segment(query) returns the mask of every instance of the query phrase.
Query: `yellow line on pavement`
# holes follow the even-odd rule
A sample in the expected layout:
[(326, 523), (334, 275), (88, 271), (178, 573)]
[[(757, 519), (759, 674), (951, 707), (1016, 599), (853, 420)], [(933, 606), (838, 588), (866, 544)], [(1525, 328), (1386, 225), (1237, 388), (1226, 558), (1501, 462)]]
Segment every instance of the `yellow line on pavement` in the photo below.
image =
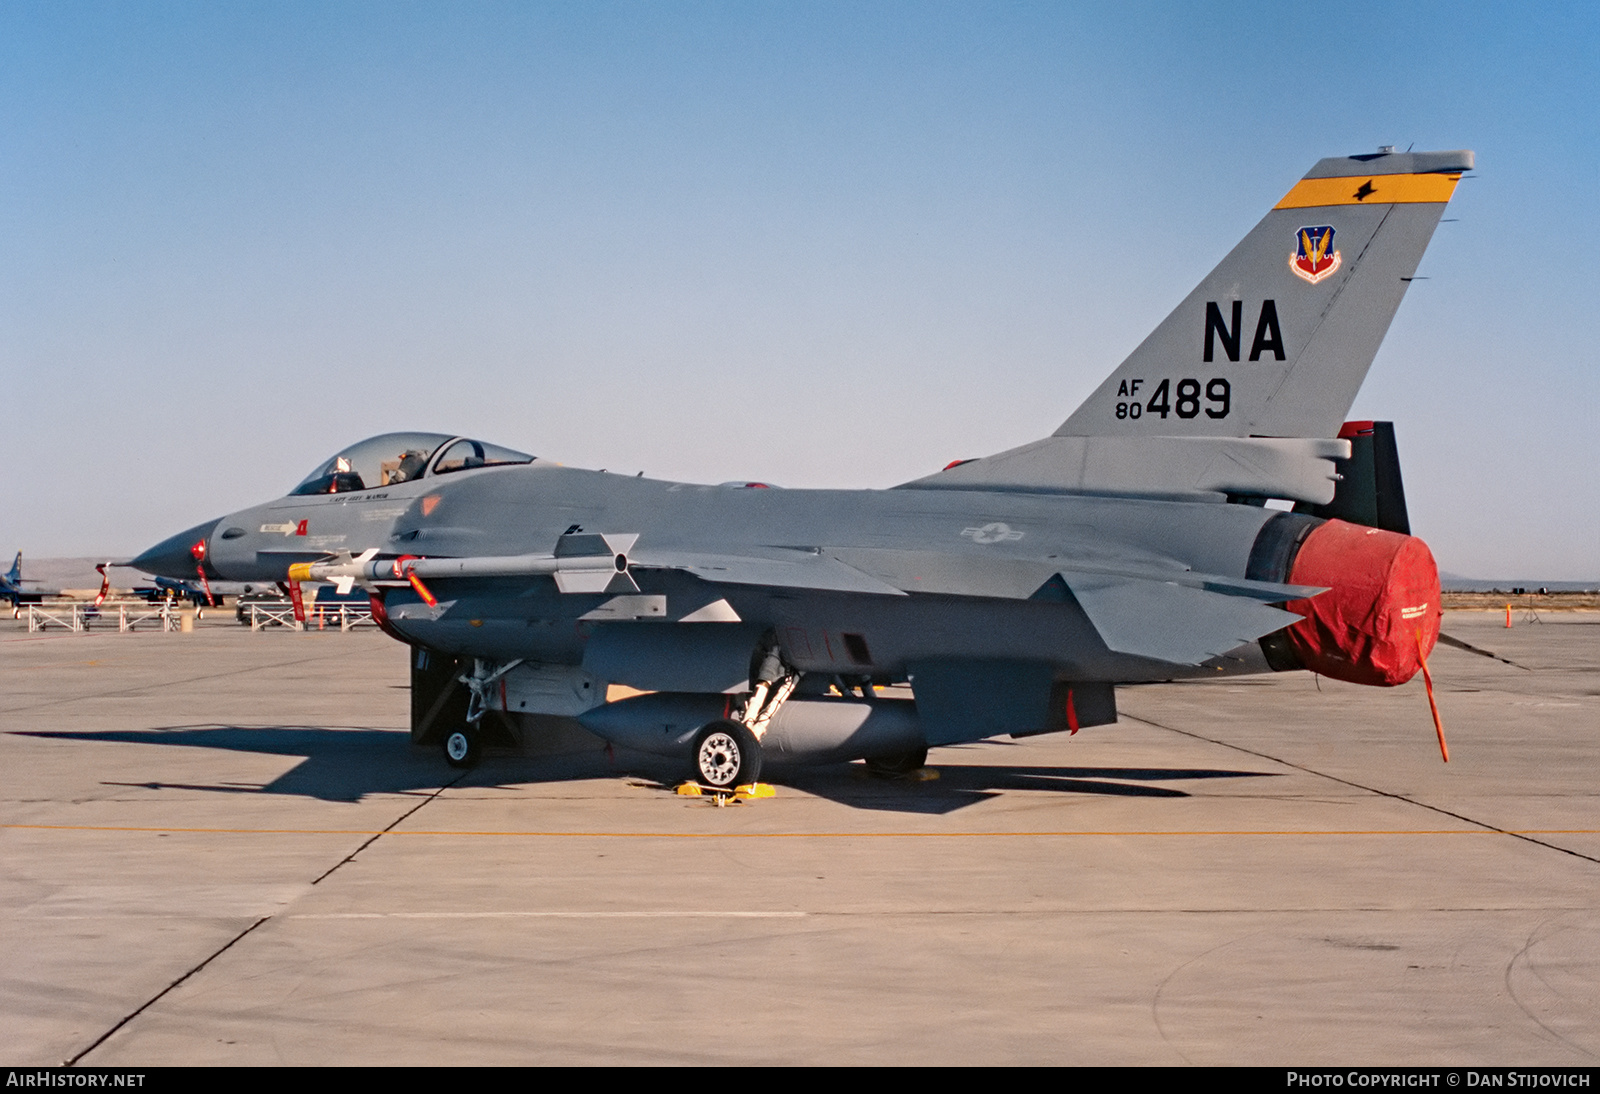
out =
[(1209, 837), (1276, 836), (1377, 836), (1510, 835), (1521, 836), (1600, 835), (1600, 829), (1533, 829), (1523, 830), (1476, 828), (1444, 829), (1365, 829), (1343, 830), (1299, 829), (1155, 830), (926, 831), (845, 832), (841, 831), (719, 832), (503, 830), (255, 828), (217, 828), (213, 827), (5, 824), (0, 829), (19, 830), (192, 834), (206, 834), (476, 837), (674, 839), (794, 839), (963, 838), (1201, 836)]

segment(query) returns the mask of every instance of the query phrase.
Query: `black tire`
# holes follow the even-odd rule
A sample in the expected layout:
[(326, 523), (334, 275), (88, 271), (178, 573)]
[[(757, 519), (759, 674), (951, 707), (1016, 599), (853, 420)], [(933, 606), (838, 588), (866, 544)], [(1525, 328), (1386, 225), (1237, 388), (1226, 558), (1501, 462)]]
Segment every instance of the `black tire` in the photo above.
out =
[(867, 758), (865, 762), (869, 772), (875, 776), (890, 778), (904, 777), (927, 765), (928, 750), (926, 746), (901, 753)]
[(443, 751), (448, 764), (453, 767), (467, 770), (478, 765), (482, 755), (482, 736), (477, 726), (465, 725), (456, 727), (446, 734), (443, 739)]
[(695, 779), (718, 790), (728, 790), (758, 781), (762, 764), (761, 745), (745, 725), (731, 721), (717, 721), (704, 726), (695, 737), (693, 757)]

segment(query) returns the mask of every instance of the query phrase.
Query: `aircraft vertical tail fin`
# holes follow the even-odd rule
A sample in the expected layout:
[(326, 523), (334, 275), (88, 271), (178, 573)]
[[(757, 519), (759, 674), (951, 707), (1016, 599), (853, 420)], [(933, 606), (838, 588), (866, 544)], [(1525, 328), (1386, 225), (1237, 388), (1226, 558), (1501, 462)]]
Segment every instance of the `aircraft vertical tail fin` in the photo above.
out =
[(1339, 430), (1459, 178), (1475, 164), (1471, 151), (1384, 153), (1320, 160), (1056, 432), (1057, 437), (1143, 436), (1332, 438)]
[(1351, 523), (1410, 535), (1410, 526), (1393, 423), (1384, 421), (1354, 421), (1344, 423), (1339, 436), (1351, 441), (1351, 456), (1335, 461), (1339, 476), (1332, 501), (1322, 505), (1299, 503), (1294, 510), (1325, 519), (1339, 519)]
[(6, 576), (6, 581), (13, 586), (19, 586), (21, 581), (21, 566), (22, 554), (19, 550), (16, 555), (12, 566)]

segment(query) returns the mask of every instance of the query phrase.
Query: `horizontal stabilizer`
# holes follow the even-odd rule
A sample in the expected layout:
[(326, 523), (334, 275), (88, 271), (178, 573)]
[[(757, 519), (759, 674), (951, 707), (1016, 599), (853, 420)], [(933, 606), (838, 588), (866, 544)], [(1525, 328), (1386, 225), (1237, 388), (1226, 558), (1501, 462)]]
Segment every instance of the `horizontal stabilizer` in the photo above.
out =
[(1061, 575), (1108, 648), (1113, 651), (1179, 664), (1199, 664), (1298, 621), (1300, 616), (1271, 607), (1253, 598), (1163, 582), (1063, 570)]
[(1063, 492), (1196, 500), (1230, 494), (1283, 498), (1318, 506), (1334, 499), (1337, 479), (1335, 460), (1350, 456), (1349, 439), (1151, 436), (1048, 437), (986, 458), (972, 460), (909, 483), (901, 488), (978, 490), (995, 489), (1038, 493)]
[(1250, 598), (1263, 603), (1283, 603), (1290, 600), (1303, 599), (1328, 591), (1327, 587), (1317, 586), (1293, 585), (1247, 579), (1237, 579), (1217, 575), (1191, 574), (1177, 583), (1193, 588), (1200, 588), (1210, 592)]

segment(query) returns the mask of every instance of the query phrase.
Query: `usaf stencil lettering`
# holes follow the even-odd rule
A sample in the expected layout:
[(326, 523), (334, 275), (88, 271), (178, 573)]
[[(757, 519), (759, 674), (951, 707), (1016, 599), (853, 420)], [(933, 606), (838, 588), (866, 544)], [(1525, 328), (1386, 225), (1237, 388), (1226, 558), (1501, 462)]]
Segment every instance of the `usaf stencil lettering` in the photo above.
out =
[[(1231, 305), (1231, 324), (1225, 320), (1218, 304), (1214, 302), (1207, 302), (1203, 350), (1203, 362), (1214, 361), (1216, 342), (1220, 342), (1228, 361), (1237, 362), (1240, 358), (1243, 312), (1243, 301), (1233, 301)], [(1261, 306), (1248, 359), (1257, 362), (1265, 352), (1271, 351), (1276, 360), (1283, 361), (1286, 357), (1275, 301), (1267, 298)]]
[[(1202, 407), (1200, 399), (1202, 391), (1201, 380), (1194, 378), (1181, 378), (1175, 382), (1170, 378), (1163, 378), (1156, 385), (1147, 402), (1119, 401), (1115, 407), (1116, 419), (1139, 419), (1148, 414), (1164, 420), (1172, 413), (1181, 419), (1195, 419)], [(1204, 382), (1204, 398), (1210, 405), (1204, 407), (1206, 415), (1214, 420), (1226, 417), (1231, 409), (1231, 385), (1226, 378), (1214, 377)], [(1130, 379), (1119, 388), (1119, 395), (1131, 395), (1144, 383), (1144, 379)]]

